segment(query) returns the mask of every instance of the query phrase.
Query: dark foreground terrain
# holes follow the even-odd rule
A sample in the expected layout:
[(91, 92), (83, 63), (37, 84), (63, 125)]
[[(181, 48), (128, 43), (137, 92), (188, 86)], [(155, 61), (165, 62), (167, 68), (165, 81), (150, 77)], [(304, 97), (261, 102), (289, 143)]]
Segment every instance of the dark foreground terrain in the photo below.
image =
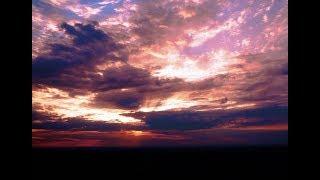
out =
[(250, 178), (255, 179), (287, 179), (288, 173), (288, 147), (243, 147), (241, 148), (154, 148), (132, 149), (106, 149), (102, 148), (80, 149), (32, 149), (32, 179), (119, 179), (123, 177), (134, 179), (142, 177), (149, 179), (154, 179), (159, 178), (168, 179), (175, 176), (179, 179), (186, 177), (193, 179), (246, 179)]

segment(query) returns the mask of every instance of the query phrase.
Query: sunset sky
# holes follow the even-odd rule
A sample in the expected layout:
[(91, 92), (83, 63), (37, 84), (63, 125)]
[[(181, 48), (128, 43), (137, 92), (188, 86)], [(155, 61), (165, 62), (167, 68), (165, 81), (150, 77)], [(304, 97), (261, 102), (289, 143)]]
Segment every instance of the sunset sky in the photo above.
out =
[(288, 0), (282, 0), (59, 0), (32, 0), (32, 147), (102, 147), (215, 146), (288, 144)]

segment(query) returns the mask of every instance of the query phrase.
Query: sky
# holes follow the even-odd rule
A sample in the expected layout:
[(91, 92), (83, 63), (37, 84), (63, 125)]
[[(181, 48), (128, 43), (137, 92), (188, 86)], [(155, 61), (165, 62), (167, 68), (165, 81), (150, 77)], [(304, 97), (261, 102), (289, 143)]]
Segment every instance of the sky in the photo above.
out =
[(288, 0), (32, 0), (32, 146), (52, 148), (67, 147), (146, 147), (215, 146), (286, 145), (288, 140)]

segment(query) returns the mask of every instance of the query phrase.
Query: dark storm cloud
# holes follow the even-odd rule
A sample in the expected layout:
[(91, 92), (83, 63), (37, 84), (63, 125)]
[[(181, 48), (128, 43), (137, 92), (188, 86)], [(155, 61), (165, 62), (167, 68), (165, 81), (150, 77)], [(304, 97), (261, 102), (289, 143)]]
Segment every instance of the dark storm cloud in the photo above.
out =
[(276, 106), (272, 107), (264, 107), (255, 109), (245, 110), (216, 111), (177, 111), (179, 112), (173, 111), (151, 112), (146, 113), (140, 112), (129, 114), (123, 114), (125, 115), (137, 118), (143, 119), (148, 127), (149, 128), (155, 130), (191, 130), (212, 128), (216, 127), (231, 126), (235, 128), (240, 127), (260, 126), (265, 125), (270, 125), (280, 123), (287, 123), (287, 115), (288, 111), (287, 107), (279, 107)]
[(94, 71), (95, 66), (100, 63), (120, 61), (124, 62), (127, 61), (127, 55), (123, 46), (117, 43), (110, 37), (102, 31), (97, 29), (93, 24), (82, 25), (78, 23), (73, 26), (64, 23), (60, 26), (65, 32), (68, 35), (72, 38), (72, 44), (53, 44), (50, 46), (51, 50), (49, 53), (35, 58), (32, 64), (32, 71), (33, 83), (38, 84), (42, 84), (56, 87), (79, 88), (88, 88), (92, 80), (98, 78), (97, 74)]
[(95, 98), (94, 102), (94, 106), (103, 107), (115, 108), (126, 109), (135, 109), (139, 107), (142, 103), (144, 98), (143, 94), (138, 92), (134, 90), (129, 90), (131, 91), (110, 91), (99, 93)]
[(76, 23), (75, 26), (72, 26), (66, 23), (62, 23), (61, 27), (65, 30), (65, 32), (73, 37), (73, 41), (74, 45), (84, 45), (95, 42), (102, 41), (107, 41), (111, 38), (110, 37), (106, 35), (103, 31), (96, 29), (94, 25), (92, 24), (88, 24), (84, 25), (79, 23)]
[(130, 65), (127, 64), (122, 66), (109, 68), (104, 71), (103, 76), (100, 80), (96, 80), (95, 85), (97, 89), (95, 90), (99, 91), (103, 91), (112, 89), (125, 88), (136, 87), (151, 83), (155, 80), (151, 78), (151, 77), (150, 73), (146, 70), (138, 68), (136, 68)]

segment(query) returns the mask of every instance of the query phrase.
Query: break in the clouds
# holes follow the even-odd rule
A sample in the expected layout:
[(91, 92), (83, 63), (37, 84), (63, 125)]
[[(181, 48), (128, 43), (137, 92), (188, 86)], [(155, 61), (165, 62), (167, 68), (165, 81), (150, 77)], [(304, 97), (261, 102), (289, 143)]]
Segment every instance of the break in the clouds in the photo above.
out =
[(282, 0), (247, 1), (213, 0), (149, 0), (96, 0), (92, 1), (80, 0), (33, 0), (32, 5), (32, 86), (33, 108), (32, 125), (33, 143), (34, 147), (129, 146), (230, 145), (271, 144), (287, 144), (288, 108), (288, 14), (288, 1)]

